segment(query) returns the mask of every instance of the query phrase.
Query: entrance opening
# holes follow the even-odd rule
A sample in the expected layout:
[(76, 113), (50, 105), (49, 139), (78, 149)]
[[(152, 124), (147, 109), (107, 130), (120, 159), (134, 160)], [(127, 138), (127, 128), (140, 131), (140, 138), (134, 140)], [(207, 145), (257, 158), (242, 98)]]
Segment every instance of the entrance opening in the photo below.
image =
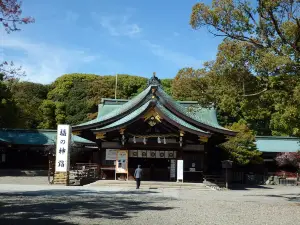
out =
[(129, 158), (128, 163), (129, 172), (133, 177), (134, 173), (134, 172), (138, 165), (140, 165), (143, 170), (143, 180), (160, 181), (166, 181), (170, 180), (170, 159), (150, 158)]

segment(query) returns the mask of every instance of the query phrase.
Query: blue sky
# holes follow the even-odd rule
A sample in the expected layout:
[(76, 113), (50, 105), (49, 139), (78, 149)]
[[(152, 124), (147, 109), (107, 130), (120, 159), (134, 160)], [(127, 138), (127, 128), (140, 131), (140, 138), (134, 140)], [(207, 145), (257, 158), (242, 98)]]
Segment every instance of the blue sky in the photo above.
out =
[(198, 1), (192, 0), (160, 0), (145, 1), (89, 0), (85, 1), (57, 0), (46, 1), (36, 0), (23, 0), (23, 16), (33, 16), (37, 22), (32, 24), (21, 26), (22, 31), (8, 34), (1, 30), (2, 57), (6, 60), (12, 60), (18, 65), (22, 65), (27, 75), (24, 79), (35, 82), (50, 83), (63, 74), (76, 72), (83, 73), (92, 73), (102, 75), (121, 73), (150, 77), (155, 70), (159, 78), (173, 78), (180, 68), (191, 66), (197, 68), (201, 67), (203, 62), (214, 59), (221, 39), (213, 36), (205, 29), (194, 31), (189, 24), (189, 19), (192, 7)]

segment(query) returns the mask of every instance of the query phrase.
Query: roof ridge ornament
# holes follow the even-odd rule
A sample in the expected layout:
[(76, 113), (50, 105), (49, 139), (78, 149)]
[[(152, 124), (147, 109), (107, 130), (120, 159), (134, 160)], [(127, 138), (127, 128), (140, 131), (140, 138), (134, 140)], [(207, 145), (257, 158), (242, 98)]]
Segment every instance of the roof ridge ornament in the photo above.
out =
[(153, 76), (149, 79), (147, 83), (147, 87), (151, 86), (152, 85), (161, 86), (161, 82), (159, 78), (157, 77), (156, 76), (156, 72), (153, 72)]

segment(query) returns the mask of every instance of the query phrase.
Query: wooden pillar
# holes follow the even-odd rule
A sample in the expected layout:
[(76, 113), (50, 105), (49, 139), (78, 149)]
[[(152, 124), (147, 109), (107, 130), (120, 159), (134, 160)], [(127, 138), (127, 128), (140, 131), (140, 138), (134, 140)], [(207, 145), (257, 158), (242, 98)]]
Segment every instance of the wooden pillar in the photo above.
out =
[(203, 163), (203, 173), (206, 174), (208, 172), (209, 168), (209, 155), (210, 145), (211, 139), (203, 138), (204, 137), (199, 137), (200, 143), (204, 145)]

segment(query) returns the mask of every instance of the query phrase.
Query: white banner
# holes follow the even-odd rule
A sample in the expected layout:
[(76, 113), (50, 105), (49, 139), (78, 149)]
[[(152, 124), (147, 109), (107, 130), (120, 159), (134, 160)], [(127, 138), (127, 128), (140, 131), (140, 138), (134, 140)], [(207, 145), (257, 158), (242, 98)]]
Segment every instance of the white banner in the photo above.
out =
[(168, 151), (150, 150), (129, 150), (129, 157), (144, 158), (159, 158), (172, 159), (176, 159), (176, 151)]
[(112, 160), (115, 161), (117, 157), (117, 150), (115, 149), (106, 149), (106, 158), (104, 159), (108, 160)]
[(116, 173), (127, 173), (128, 171), (128, 151), (126, 150), (117, 150), (117, 160), (116, 169)]
[(56, 158), (55, 171), (58, 172), (65, 172), (69, 171), (70, 163), (70, 155), (71, 135), (71, 126), (69, 125), (58, 125), (57, 130), (57, 134), (56, 153)]
[(180, 180), (184, 181), (183, 180), (183, 160), (177, 160), (177, 181)]

